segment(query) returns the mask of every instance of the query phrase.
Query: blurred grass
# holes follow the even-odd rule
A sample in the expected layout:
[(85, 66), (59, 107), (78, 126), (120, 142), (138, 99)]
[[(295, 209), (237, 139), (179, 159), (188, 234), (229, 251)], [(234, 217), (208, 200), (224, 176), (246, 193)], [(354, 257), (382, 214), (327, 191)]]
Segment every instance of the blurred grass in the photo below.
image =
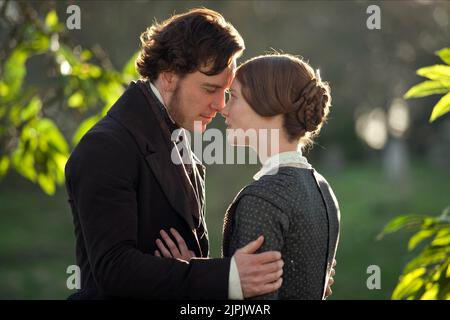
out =
[[(341, 237), (337, 257), (338, 263), (332, 299), (389, 299), (398, 277), (411, 254), (406, 252), (407, 234), (394, 235), (377, 242), (375, 238), (387, 221), (399, 214), (438, 214), (449, 202), (450, 187), (448, 174), (444, 174), (421, 162), (412, 165), (411, 176), (407, 183), (390, 182), (377, 164), (365, 164), (349, 166), (337, 173), (332, 173), (316, 168), (328, 179), (334, 190), (341, 205)], [(64, 189), (58, 189), (55, 196), (49, 198), (36, 186), (12, 174), (0, 183), (0, 299), (64, 299), (71, 293), (66, 287), (66, 267), (75, 263), (74, 252), (74, 240), (71, 216)], [(207, 180), (207, 215), (211, 244), (211, 256), (216, 257), (220, 256), (221, 236), (223, 213), (238, 191), (251, 180), (252, 175), (258, 170), (258, 166), (227, 166), (213, 165), (208, 167)], [(367, 290), (366, 281), (369, 275), (365, 271), (372, 263), (381, 267), (381, 290)]]

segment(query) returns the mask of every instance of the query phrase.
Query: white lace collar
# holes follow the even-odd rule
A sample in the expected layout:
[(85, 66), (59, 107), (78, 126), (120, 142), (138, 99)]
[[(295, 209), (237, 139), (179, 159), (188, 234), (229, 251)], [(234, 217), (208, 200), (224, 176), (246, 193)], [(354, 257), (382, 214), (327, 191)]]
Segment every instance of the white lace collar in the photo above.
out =
[(274, 155), (267, 159), (261, 169), (254, 175), (253, 180), (259, 180), (263, 175), (270, 174), (276, 174), (278, 168), (284, 166), (291, 166), (307, 168), (311, 168), (311, 166), (306, 159), (302, 154), (301, 149), (296, 151), (292, 151), (279, 153)]

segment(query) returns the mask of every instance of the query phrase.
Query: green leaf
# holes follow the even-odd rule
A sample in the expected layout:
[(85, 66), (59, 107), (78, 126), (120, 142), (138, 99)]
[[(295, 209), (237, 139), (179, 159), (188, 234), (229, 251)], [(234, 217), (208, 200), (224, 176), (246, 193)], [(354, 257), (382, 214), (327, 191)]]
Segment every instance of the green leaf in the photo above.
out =
[(72, 139), (72, 142), (74, 146), (78, 144), (78, 143), (87, 131), (101, 119), (101, 115), (96, 115), (86, 119), (80, 124), (75, 133)]
[(42, 102), (38, 96), (34, 96), (27, 106), (21, 111), (20, 115), (20, 119), (23, 121), (27, 121), (37, 116), (41, 110), (42, 106)]
[(52, 155), (52, 161), (54, 162), (55, 166), (56, 179), (57, 183), (61, 184), (64, 182), (65, 174), (64, 176), (65, 166), (66, 164), (69, 156), (57, 153)]
[(56, 58), (57, 56), (58, 63), (60, 63), (65, 60), (67, 60), (70, 65), (73, 66), (77, 64), (79, 64), (79, 62), (77, 58), (73, 53), (71, 48), (61, 43), (56, 53)]
[(428, 80), (430, 81), (425, 81), (414, 86), (409, 89), (404, 96), (405, 99), (412, 98), (417, 98), (431, 95), (436, 94), (442, 94), (446, 93), (450, 91), (450, 80)]
[(9, 89), (8, 85), (2, 81), (0, 81), (0, 97), (6, 97), (8, 95), (10, 90)]
[(447, 93), (446, 95), (442, 97), (434, 107), (431, 115), (429, 121), (432, 122), (436, 120), (438, 118), (444, 115), (450, 111), (450, 93)]
[(431, 230), (421, 230), (418, 232), (410, 238), (408, 245), (408, 250), (410, 251), (412, 250), (423, 241), (428, 238), (435, 234), (435, 231)]
[(112, 81), (105, 83), (103, 82), (99, 83), (97, 87), (99, 95), (106, 105), (110, 106), (114, 104), (114, 103), (120, 96), (123, 93), (124, 89), (122, 85), (119, 82)]
[(408, 263), (403, 273), (407, 273), (411, 271), (420, 267), (429, 267), (434, 265), (439, 264), (444, 262), (446, 258), (448, 253), (446, 251), (443, 247), (428, 247), (422, 251), (418, 256)]
[(21, 48), (22, 47), (17, 47), (12, 53), (5, 63), (4, 69), (3, 80), (6, 85), (8, 85), (9, 91), (9, 96), (15, 95), (19, 93), (24, 78), (26, 74), (26, 68), (25, 64), (28, 58), (28, 53)]
[(450, 228), (448, 228), (439, 231), (436, 236), (433, 240), (431, 244), (434, 246), (449, 246), (450, 248)]
[(18, 147), (13, 153), (11, 158), (14, 169), (20, 174), (30, 181), (35, 182), (36, 178), (36, 171), (34, 167), (35, 162), (34, 161), (34, 157), (33, 152), (27, 151), (26, 141), (21, 139)]
[(430, 219), (429, 217), (420, 215), (405, 215), (403, 216), (399, 216), (395, 218), (388, 223), (377, 237), (378, 240), (382, 238), (384, 235), (396, 232), (403, 229), (413, 229), (418, 227), (426, 223), (429, 223)]
[(89, 61), (87, 60), (91, 59), (92, 55), (93, 55), (91, 51), (86, 49), (85, 49), (81, 52), (80, 57), (80, 59), (83, 61)]
[(122, 71), (123, 80), (126, 84), (135, 79), (139, 77), (139, 75), (137, 71), (135, 66), (135, 62), (140, 52), (138, 51), (131, 57), (125, 65)]
[(101, 76), (102, 72), (101, 68), (95, 65), (86, 63), (81, 63), (83, 64), (78, 64), (74, 65), (72, 70), (72, 74), (79, 77), (80, 79), (85, 80), (89, 78), (98, 78)]
[(431, 283), (433, 282), (429, 283), (426, 283), (425, 290), (425, 292), (420, 296), (420, 300), (436, 300), (439, 292), (439, 285), (436, 283)]
[(9, 160), (8, 156), (4, 156), (0, 157), (0, 178), (4, 176), (5, 176), (8, 171), (10, 164), (10, 158)]
[(53, 195), (55, 191), (55, 184), (52, 178), (47, 175), (41, 173), (41, 174), (38, 175), (37, 181), (41, 188), (49, 195)]
[(82, 92), (80, 91), (78, 91), (69, 97), (68, 102), (68, 106), (72, 108), (78, 108), (82, 106), (84, 101), (84, 97)]
[(417, 70), (417, 74), (421, 76), (426, 77), (432, 80), (450, 80), (450, 66), (442, 65), (432, 65), (434, 66), (429, 66), (421, 68)]
[(405, 299), (410, 296), (414, 296), (415, 292), (416, 292), (424, 285), (424, 281), (420, 278), (426, 273), (426, 268), (418, 268), (406, 274), (401, 277), (399, 282), (394, 290), (392, 295), (392, 299), (396, 300)]
[(435, 52), (445, 63), (450, 65), (450, 48), (444, 48)]
[(48, 144), (52, 149), (54, 151), (64, 154), (68, 154), (68, 145), (64, 137), (58, 128), (53, 121), (47, 118), (44, 118), (38, 122), (38, 125), (36, 126), (36, 130), (42, 140), (44, 137)]
[(47, 27), (48, 27), (52, 30), (57, 27), (58, 23), (58, 18), (57, 14), (55, 10), (51, 10), (47, 15), (45, 19), (45, 23)]

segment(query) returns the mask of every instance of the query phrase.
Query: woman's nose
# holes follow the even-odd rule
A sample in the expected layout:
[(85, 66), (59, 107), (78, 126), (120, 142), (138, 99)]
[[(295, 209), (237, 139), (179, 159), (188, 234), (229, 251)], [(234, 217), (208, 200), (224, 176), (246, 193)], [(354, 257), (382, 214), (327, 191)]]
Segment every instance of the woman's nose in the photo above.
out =
[(228, 117), (229, 108), (228, 106), (228, 102), (221, 111), (221, 113), (220, 111), (221, 115), (225, 117), (225, 118)]

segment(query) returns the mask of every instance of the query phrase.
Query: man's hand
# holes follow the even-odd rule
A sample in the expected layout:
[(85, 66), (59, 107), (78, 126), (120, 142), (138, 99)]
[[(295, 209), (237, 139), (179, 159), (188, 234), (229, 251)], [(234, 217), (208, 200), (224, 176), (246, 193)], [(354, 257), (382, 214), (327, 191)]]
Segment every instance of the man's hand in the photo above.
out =
[(283, 267), (284, 263), (281, 257), (281, 253), (277, 251), (270, 251), (257, 254), (254, 254), (261, 246), (264, 240), (263, 236), (259, 236), (256, 240), (251, 242), (244, 247), (237, 250), (234, 255), (241, 283), (241, 287), (243, 292), (244, 298), (248, 298), (265, 294), (278, 290), (281, 286), (282, 282)]
[(325, 295), (325, 299), (329, 297), (332, 293), (331, 287), (334, 283), (335, 270), (336, 264), (337, 263), (335, 259), (333, 261), (332, 267), (330, 271), (330, 277), (328, 281), (326, 290)]
[(193, 251), (189, 250), (184, 240), (180, 234), (174, 228), (170, 228), (170, 231), (177, 243), (176, 245), (170, 237), (164, 230), (160, 230), (160, 234), (164, 242), (159, 239), (156, 240), (156, 244), (159, 250), (155, 250), (154, 255), (160, 257), (164, 257), (181, 259), (189, 262), (191, 258), (195, 257), (195, 253)]

